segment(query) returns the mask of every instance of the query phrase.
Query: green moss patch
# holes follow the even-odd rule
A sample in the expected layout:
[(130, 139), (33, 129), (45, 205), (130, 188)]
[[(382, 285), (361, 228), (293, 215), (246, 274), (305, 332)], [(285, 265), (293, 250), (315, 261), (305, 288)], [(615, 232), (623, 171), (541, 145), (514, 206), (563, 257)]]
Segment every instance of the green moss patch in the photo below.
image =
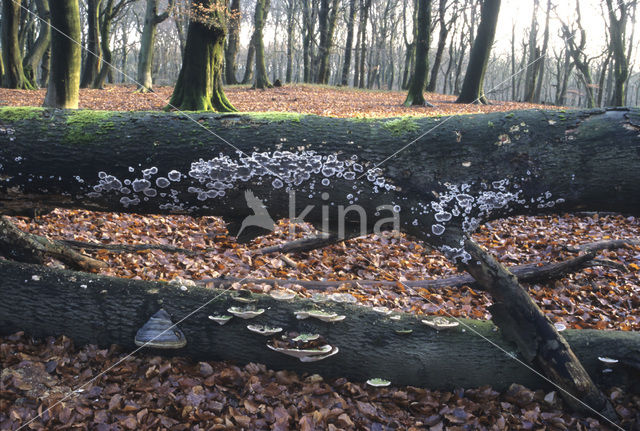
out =
[(69, 111), (65, 117), (67, 125), (67, 132), (65, 137), (66, 143), (81, 145), (91, 143), (96, 135), (102, 135), (107, 134), (115, 128), (115, 123), (107, 120), (112, 119), (115, 113), (108, 111), (80, 110), (76, 111)]
[(407, 133), (412, 133), (418, 131), (420, 128), (414, 117), (408, 116), (382, 122), (382, 127), (393, 135), (396, 136), (401, 136)]
[(11, 122), (41, 118), (42, 114), (45, 109), (40, 107), (4, 107), (0, 109), (0, 121), (6, 121)]

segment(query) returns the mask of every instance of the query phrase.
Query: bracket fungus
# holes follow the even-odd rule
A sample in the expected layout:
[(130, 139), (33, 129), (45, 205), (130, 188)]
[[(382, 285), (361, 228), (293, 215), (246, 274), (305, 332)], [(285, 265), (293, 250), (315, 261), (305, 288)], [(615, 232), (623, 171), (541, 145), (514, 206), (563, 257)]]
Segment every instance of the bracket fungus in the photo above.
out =
[(239, 290), (231, 293), (231, 298), (236, 301), (238, 302), (245, 303), (245, 304), (257, 302), (257, 299), (253, 297), (253, 295), (251, 291), (247, 289), (241, 289)]
[(459, 326), (459, 322), (455, 321), (450, 321), (445, 318), (441, 317), (436, 317), (430, 320), (421, 320), (422, 323), (434, 329), (439, 330), (444, 330), (453, 328)]
[(237, 317), (245, 319), (251, 319), (256, 317), (264, 313), (265, 309), (256, 309), (252, 307), (243, 308), (235, 307), (230, 307), (227, 311)]
[(372, 308), (374, 312), (380, 313), (386, 315), (390, 315), (392, 312), (388, 307), (382, 306), (376, 306)]
[(328, 296), (328, 297), (330, 301), (341, 303), (355, 303), (357, 302), (357, 298), (352, 295), (348, 293), (333, 293)]
[(303, 320), (311, 317), (325, 322), (336, 322), (344, 320), (347, 317), (343, 315), (339, 315), (336, 313), (328, 312), (321, 310), (307, 310), (303, 311), (299, 311), (295, 312), (295, 315), (298, 320)]
[(411, 329), (396, 329), (395, 332), (400, 335), (409, 335), (414, 331)]
[(163, 309), (158, 310), (137, 332), (134, 340), (136, 345), (140, 347), (148, 347), (162, 349), (179, 349), (186, 346), (187, 342), (185, 335), (182, 332), (172, 321), (170, 315)]
[(302, 362), (315, 362), (325, 359), (338, 353), (339, 351), (338, 347), (329, 345), (323, 337), (317, 334), (305, 334), (289, 333), (283, 335), (279, 338), (271, 340), (267, 345), (268, 348), (280, 353), (297, 358)]
[(388, 387), (391, 383), (390, 381), (380, 378), (373, 378), (366, 381), (367, 385), (374, 387)]
[(291, 299), (295, 298), (296, 294), (296, 293), (288, 289), (284, 289), (286, 290), (277, 290), (270, 292), (270, 295), (273, 299), (281, 301), (291, 300)]
[(225, 315), (209, 315), (208, 318), (213, 321), (219, 324), (220, 325), (224, 325), (231, 320), (233, 316)]
[(247, 325), (247, 329), (252, 332), (265, 336), (270, 336), (282, 332), (283, 329), (279, 327), (272, 327), (260, 325)]
[(598, 360), (603, 363), (606, 364), (615, 364), (619, 362), (619, 360), (607, 357), (598, 357)]

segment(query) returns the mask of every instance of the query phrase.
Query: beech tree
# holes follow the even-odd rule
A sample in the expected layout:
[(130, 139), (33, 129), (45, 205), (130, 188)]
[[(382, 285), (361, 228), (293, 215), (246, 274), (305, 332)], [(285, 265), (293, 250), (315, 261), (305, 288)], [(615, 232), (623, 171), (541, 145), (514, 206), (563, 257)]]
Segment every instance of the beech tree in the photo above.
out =
[(6, 88), (21, 89), (36, 89), (26, 76), (23, 67), (22, 53), (18, 36), (20, 24), (20, 19), (22, 10), (21, 5), (21, 0), (2, 0), (2, 7), (1, 46), (2, 44), (2, 60), (4, 71), (2, 78), (2, 86)]
[(227, 85), (233, 85), (238, 83), (236, 76), (237, 70), (237, 64), (236, 59), (240, 43), (240, 30), (241, 8), (240, 0), (232, 0), (230, 5), (229, 30), (228, 38), (225, 47), (225, 80)]
[(470, 54), (469, 61), (460, 93), (455, 103), (488, 103), (483, 91), (483, 83), (488, 62), (495, 35), (501, 0), (484, 0), (482, 4), (481, 15), (481, 19), (478, 29)]
[(424, 92), (428, 70), (428, 52), (430, 41), (431, 0), (418, 0), (417, 24), (416, 41), (415, 69), (409, 86), (409, 90), (405, 102), (405, 106), (418, 105), (425, 105)]
[(182, 110), (213, 110), (223, 112), (236, 111), (225, 95), (222, 86), (222, 66), (224, 55), (224, 43), (226, 32), (226, 22), (227, 0), (194, 0), (190, 17), (182, 66), (170, 102), (170, 106)]
[(88, 29), (86, 41), (86, 50), (80, 84), (80, 88), (88, 88), (92, 86), (98, 75), (101, 65), (102, 57), (100, 39), (100, 32), (99, 17), (101, 2), (103, 0), (87, 0), (87, 17)]
[(78, 105), (81, 63), (81, 48), (75, 41), (79, 40), (81, 30), (78, 0), (51, 0), (51, 25), (60, 30), (51, 33), (51, 71), (47, 91), (43, 106), (66, 109), (76, 109)]
[(254, 32), (250, 43), (253, 47), (255, 51), (255, 82), (254, 87), (258, 89), (270, 88), (272, 85), (268, 77), (266, 69), (264, 48), (263, 35), (263, 30), (270, 7), (270, 0), (257, 0), (254, 17)]
[(154, 47), (157, 30), (157, 26), (168, 18), (174, 6), (174, 0), (169, 0), (166, 8), (162, 13), (158, 14), (158, 0), (147, 0), (145, 14), (143, 31), (141, 36), (140, 47), (138, 57), (137, 78), (138, 86), (137, 91), (144, 92), (152, 91), (153, 83), (151, 70), (152, 68)]
[(38, 87), (36, 78), (38, 66), (43, 59), (47, 50), (49, 49), (51, 37), (50, 22), (49, 0), (36, 0), (37, 13), (40, 20), (38, 37), (34, 44), (25, 56), (23, 62), (23, 67), (25, 76), (34, 87)]

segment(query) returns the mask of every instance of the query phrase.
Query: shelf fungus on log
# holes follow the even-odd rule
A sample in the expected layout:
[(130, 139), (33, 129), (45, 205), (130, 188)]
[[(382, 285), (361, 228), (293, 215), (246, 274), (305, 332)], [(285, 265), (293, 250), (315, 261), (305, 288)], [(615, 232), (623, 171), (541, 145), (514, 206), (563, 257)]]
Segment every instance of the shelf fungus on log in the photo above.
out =
[(265, 336), (270, 336), (282, 332), (283, 329), (279, 327), (272, 327), (260, 325), (247, 325), (247, 329), (252, 332)]
[(380, 378), (373, 378), (366, 381), (367, 385), (374, 387), (386, 387), (390, 386), (391, 382), (387, 380)]
[(209, 315), (208, 318), (222, 326), (229, 322), (232, 318), (234, 316), (224, 315)]
[(434, 329), (439, 330), (444, 330), (453, 328), (459, 326), (459, 322), (455, 321), (451, 321), (445, 318), (441, 317), (436, 317), (432, 319), (428, 319), (421, 320), (422, 323)]
[(161, 349), (179, 349), (185, 347), (187, 343), (186, 337), (178, 327), (173, 323), (169, 314), (163, 309), (159, 309), (137, 332), (135, 338), (135, 344), (140, 347), (147, 347)]
[(264, 313), (265, 309), (256, 309), (253, 307), (247, 307), (243, 308), (237, 307), (230, 307), (227, 311), (237, 317), (244, 319), (251, 319), (256, 317)]
[(328, 312), (321, 310), (306, 310), (304, 311), (299, 311), (295, 312), (295, 315), (298, 320), (303, 320), (309, 318), (314, 318), (326, 322), (336, 322), (344, 320), (347, 317), (343, 315), (339, 315), (336, 313)]

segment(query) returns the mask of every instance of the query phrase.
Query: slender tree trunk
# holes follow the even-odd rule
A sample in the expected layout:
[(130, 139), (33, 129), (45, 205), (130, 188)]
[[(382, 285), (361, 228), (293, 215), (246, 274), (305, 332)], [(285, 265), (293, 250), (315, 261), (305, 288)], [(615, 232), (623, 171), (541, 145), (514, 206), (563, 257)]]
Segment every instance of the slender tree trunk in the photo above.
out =
[(255, 53), (255, 49), (254, 38), (252, 37), (248, 46), (246, 62), (246, 67), (241, 84), (246, 84), (250, 83), (253, 79), (254, 73)]
[(61, 31), (53, 31), (51, 35), (51, 58), (50, 65), (51, 73), (43, 106), (66, 109), (77, 109), (78, 103), (81, 63), (81, 47), (73, 41), (80, 40), (81, 27), (78, 0), (53, 0), (51, 11), (51, 25)]
[(219, 23), (224, 23), (224, 11), (226, 7), (226, 0), (200, 0), (195, 3), (206, 10), (212, 10), (204, 23), (200, 18), (192, 17), (189, 23), (182, 67), (170, 101), (170, 106), (181, 110), (196, 111), (202, 111), (213, 110), (223, 112), (236, 111), (228, 100), (224, 93), (222, 85), (222, 66), (224, 54), (225, 27)]
[(365, 63), (367, 55), (367, 26), (370, 8), (371, 8), (371, 0), (365, 0), (362, 4), (362, 10), (360, 23), (361, 27), (360, 46), (361, 46), (360, 53), (360, 62), (359, 71), (360, 75), (358, 79), (358, 88), (365, 88)]
[(424, 90), (428, 68), (428, 53), (430, 37), (431, 0), (418, 0), (417, 24), (416, 43), (415, 67), (412, 79), (404, 105), (407, 106), (421, 106), (425, 104), (424, 94)]
[(438, 19), (439, 23), (439, 31), (437, 48), (432, 67), (429, 82), (426, 88), (426, 91), (431, 92), (435, 92), (439, 72), (449, 30), (446, 24), (445, 16), (446, 12), (446, 5), (448, 0), (439, 0), (439, 15)]
[(152, 72), (153, 56), (157, 26), (168, 18), (173, 8), (174, 0), (169, 1), (167, 8), (163, 13), (157, 14), (158, 0), (147, 0), (143, 30), (141, 37), (138, 58), (137, 80), (138, 84), (137, 92), (145, 92), (152, 91), (153, 82), (152, 77)]
[(525, 84), (523, 101), (530, 103), (533, 101), (537, 81), (538, 67), (537, 60), (540, 54), (540, 52), (537, 46), (537, 36), (538, 30), (537, 15), (539, 4), (539, 0), (534, 0), (534, 4), (528, 38), (529, 39), (527, 48), (528, 54), (528, 66), (525, 73)]
[(329, 79), (329, 59), (337, 17), (338, 7), (338, 0), (321, 0), (320, 4), (319, 19), (320, 41), (318, 48), (318, 57), (317, 77), (316, 82), (322, 84), (327, 84)]
[(103, 60), (100, 65), (100, 69), (92, 85), (93, 88), (98, 89), (103, 89), (107, 78), (111, 70), (112, 54), (110, 46), (111, 30), (113, 19), (114, 0), (106, 0), (107, 2), (99, 15), (100, 39), (100, 44)]
[(501, 0), (484, 0), (482, 5), (481, 18), (477, 34), (470, 55), (469, 63), (467, 69), (461, 91), (456, 103), (488, 103), (484, 94), (483, 87), (484, 77), (489, 59), (495, 35)]
[(536, 65), (539, 69), (538, 74), (538, 81), (536, 85), (533, 101), (536, 103), (540, 103), (541, 99), (542, 88), (544, 79), (546, 62), (547, 62), (547, 56), (549, 36), (549, 24), (551, 11), (552, 7), (551, 0), (548, 0), (547, 4), (547, 8), (545, 22), (545, 26), (543, 34), (543, 41), (542, 48), (540, 54), (541, 58)]
[(100, 68), (102, 57), (100, 39), (99, 16), (101, 0), (87, 0), (87, 13), (88, 31), (86, 43), (87, 49), (80, 85), (81, 89), (90, 87), (97, 77)]
[(35, 89), (24, 74), (21, 50), (18, 34), (20, 26), (21, 9), (21, 0), (2, 0), (2, 19), (1, 32), (2, 60), (4, 71), (2, 78), (2, 86), (6, 88), (21, 89)]
[(48, 86), (50, 69), (51, 49), (51, 42), (45, 51), (43, 55), (42, 60), (40, 64), (41, 72), (40, 83), (40, 87), (43, 88)]
[(341, 78), (341, 85), (346, 86), (348, 85), (349, 72), (350, 70), (353, 44), (353, 40), (355, 21), (357, 11), (356, 4), (356, 0), (350, 0), (350, 5), (347, 26), (347, 32), (345, 50), (344, 59)]
[(254, 29), (253, 44), (255, 48), (255, 57), (256, 61), (255, 68), (255, 88), (260, 89), (271, 88), (272, 85), (268, 77), (265, 64), (265, 60), (263, 36), (263, 30), (270, 7), (270, 0), (257, 0), (254, 19)]
[(229, 32), (225, 52), (225, 80), (228, 85), (233, 85), (238, 83), (236, 76), (237, 72), (237, 64), (236, 59), (239, 48), (240, 36), (240, 29), (241, 9), (240, 0), (232, 0), (230, 7), (230, 14), (228, 26)]
[(36, 0), (37, 12), (40, 19), (40, 25), (38, 37), (33, 46), (23, 60), (23, 68), (26, 77), (35, 88), (37, 86), (36, 71), (50, 45), (51, 30), (50, 29), (50, 19), (49, 0)]
[[(611, 102), (612, 106), (625, 106), (625, 87), (629, 74), (629, 61), (626, 55), (625, 48), (625, 32), (627, 17), (627, 6), (624, 1), (618, 1), (618, 7), (614, 9), (612, 0), (606, 0), (608, 14), (609, 16), (609, 25), (610, 41), (614, 59), (614, 90)], [(615, 16), (617, 11), (621, 17)]]

